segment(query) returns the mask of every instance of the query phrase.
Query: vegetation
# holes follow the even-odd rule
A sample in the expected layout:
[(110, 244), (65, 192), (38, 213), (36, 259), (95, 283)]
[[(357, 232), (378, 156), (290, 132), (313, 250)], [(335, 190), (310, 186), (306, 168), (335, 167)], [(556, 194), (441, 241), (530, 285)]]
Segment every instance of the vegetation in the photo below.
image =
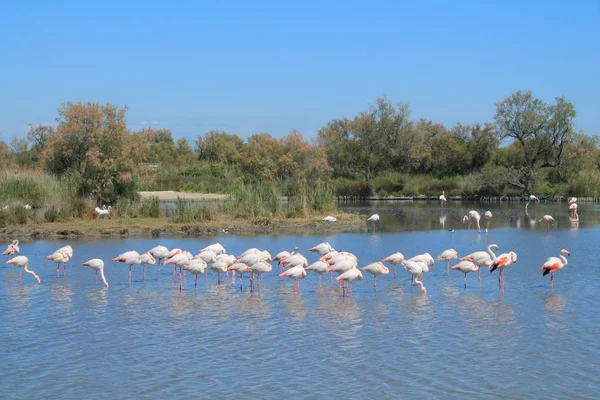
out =
[(0, 206), (10, 208), (0, 214), (0, 225), (41, 221), (61, 221), (72, 218), (95, 218), (95, 206), (113, 205), (112, 215), (130, 218), (154, 218), (165, 215), (157, 199), (139, 201), (138, 190), (171, 190), (230, 194), (231, 200), (218, 207), (197, 207), (182, 200), (176, 204), (172, 222), (207, 221), (222, 213), (267, 224), (271, 218), (303, 217), (335, 211), (335, 196), (436, 195), (442, 191), (449, 195), (520, 195), (532, 193), (543, 196), (600, 196), (600, 145), (597, 137), (574, 131), (575, 106), (562, 96), (548, 104), (527, 91), (518, 91), (496, 104), (495, 122), (448, 127), (425, 119), (412, 119), (408, 103), (393, 104), (386, 98), (378, 98), (369, 109), (351, 118), (335, 119), (325, 125), (311, 144), (296, 130), (279, 140), (266, 133), (256, 133), (244, 141), (234, 133), (210, 131), (195, 139), (195, 150), (186, 138), (174, 140), (169, 130), (146, 128), (133, 132), (127, 128), (126, 107), (93, 103), (65, 103), (59, 107), (56, 126), (30, 125), (27, 138), (14, 138), (10, 145), (0, 142)]

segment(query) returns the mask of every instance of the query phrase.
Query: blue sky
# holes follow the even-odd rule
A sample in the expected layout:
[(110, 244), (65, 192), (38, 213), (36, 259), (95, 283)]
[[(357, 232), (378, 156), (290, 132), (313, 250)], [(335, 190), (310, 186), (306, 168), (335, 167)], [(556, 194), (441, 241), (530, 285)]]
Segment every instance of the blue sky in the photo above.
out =
[(448, 125), (492, 121), (496, 103), (518, 89), (527, 89), (548, 102), (563, 94), (576, 105), (578, 129), (595, 135), (600, 133), (600, 1), (389, 1), (305, 1), (294, 3), (278, 1), (163, 1), (41, 2), (8, 0), (0, 8), (0, 140), (25, 134), (27, 123), (53, 123), (58, 106), (65, 101), (98, 101), (130, 106), (127, 119), (132, 130), (150, 124), (171, 129), (175, 137), (193, 138), (211, 129), (220, 129), (246, 137), (252, 133), (267, 132), (278, 138), (297, 128), (307, 137), (315, 137), (319, 129), (334, 118), (350, 117), (367, 108), (377, 96), (386, 95), (390, 100), (410, 102), (414, 118), (425, 118)]

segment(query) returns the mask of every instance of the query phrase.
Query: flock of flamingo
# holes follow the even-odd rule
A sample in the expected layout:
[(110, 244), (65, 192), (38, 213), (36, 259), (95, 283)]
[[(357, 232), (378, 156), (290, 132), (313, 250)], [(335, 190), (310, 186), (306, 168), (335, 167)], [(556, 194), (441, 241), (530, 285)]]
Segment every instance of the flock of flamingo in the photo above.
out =
[[(256, 278), (261, 286), (262, 275), (272, 271), (271, 262), (278, 261), (280, 268), (279, 278), (291, 278), (294, 282), (294, 291), (299, 291), (299, 281), (307, 277), (307, 270), (319, 274), (319, 286), (323, 273), (337, 273), (336, 281), (340, 282), (344, 295), (348, 287), (352, 293), (352, 283), (363, 278), (363, 273), (373, 274), (373, 285), (376, 290), (376, 276), (390, 274), (385, 262), (393, 266), (396, 278), (396, 266), (401, 265), (412, 278), (413, 283), (418, 285), (423, 294), (427, 292), (424, 283), (424, 276), (436, 262), (428, 252), (407, 259), (402, 253), (397, 252), (362, 268), (358, 268), (358, 258), (350, 252), (336, 251), (329, 243), (323, 242), (307, 250), (318, 253), (319, 259), (310, 265), (307, 258), (297, 251), (283, 251), (272, 257), (269, 251), (251, 248), (236, 256), (227, 254), (225, 248), (219, 243), (212, 244), (202, 249), (194, 256), (190, 252), (177, 248), (170, 250), (164, 246), (157, 246), (142, 254), (134, 250), (125, 252), (111, 260), (115, 262), (121, 262), (129, 267), (130, 285), (133, 265), (141, 265), (144, 277), (146, 266), (155, 265), (158, 259), (158, 272), (161, 265), (173, 265), (173, 275), (176, 276), (178, 267), (180, 283), (187, 270), (194, 275), (194, 287), (196, 287), (198, 275), (205, 275), (210, 269), (216, 273), (220, 284), (220, 274), (232, 271), (234, 280), (237, 272), (242, 289), (244, 274), (250, 274), (250, 286), (252, 291)], [(464, 283), (465, 289), (467, 284), (467, 273), (478, 272), (478, 279), (481, 280), (481, 267), (488, 267), (490, 272), (499, 271), (498, 282), (502, 289), (504, 282), (504, 270), (517, 262), (517, 254), (512, 251), (498, 255), (493, 252), (500, 248), (495, 244), (491, 244), (486, 251), (479, 251), (460, 257), (455, 249), (447, 249), (437, 257), (437, 261), (445, 261), (448, 275), (451, 269), (459, 271), (464, 274)], [(571, 254), (563, 248), (557, 257), (549, 257), (542, 266), (543, 276), (551, 274), (551, 287), (554, 281), (554, 273), (568, 265), (568, 260), (563, 256)], [(46, 260), (57, 264), (57, 274), (60, 274), (60, 266), (62, 263), (65, 276), (67, 263), (73, 256), (73, 249), (68, 244), (47, 256)], [(41, 283), (39, 276), (28, 268), (28, 257), (20, 255), (11, 259), (6, 263), (20, 268), (21, 279), (23, 270)], [(104, 260), (95, 258), (81, 264), (96, 271), (96, 279), (99, 272), (106, 289), (109, 287), (104, 271)], [(2, 255), (14, 255), (20, 252), (19, 241), (14, 239)], [(459, 260), (455, 266), (450, 266), (451, 260)]]

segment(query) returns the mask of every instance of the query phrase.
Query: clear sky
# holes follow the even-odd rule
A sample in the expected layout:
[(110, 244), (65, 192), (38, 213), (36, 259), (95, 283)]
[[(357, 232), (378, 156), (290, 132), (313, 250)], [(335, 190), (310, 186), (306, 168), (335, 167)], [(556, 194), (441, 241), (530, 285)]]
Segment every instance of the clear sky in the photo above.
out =
[(547, 101), (564, 94), (577, 109), (577, 129), (600, 135), (600, 1), (350, 1), (138, 1), (47, 1), (7, 0), (0, 5), (0, 140), (25, 135), (27, 123), (53, 123), (58, 106), (65, 101), (92, 101), (129, 106), (128, 120), (131, 130), (150, 124), (171, 129), (175, 137), (187, 136), (191, 139), (211, 129), (220, 129), (246, 137), (252, 133), (267, 132), (278, 138), (297, 128), (308, 138), (315, 137), (319, 129), (332, 119), (352, 116), (368, 107), (377, 96), (385, 95), (391, 100), (410, 102), (414, 116), (448, 124), (492, 121), (496, 103), (518, 89), (527, 89)]

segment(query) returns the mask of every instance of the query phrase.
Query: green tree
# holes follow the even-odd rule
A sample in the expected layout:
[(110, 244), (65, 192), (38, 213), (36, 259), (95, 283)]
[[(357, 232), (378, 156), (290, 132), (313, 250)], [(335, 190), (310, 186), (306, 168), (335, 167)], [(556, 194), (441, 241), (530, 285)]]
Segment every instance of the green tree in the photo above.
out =
[(225, 132), (211, 130), (201, 137), (199, 136), (196, 142), (197, 148), (198, 158), (205, 161), (232, 164), (236, 158), (237, 154), (242, 150), (243, 142), (236, 134), (229, 134)]

